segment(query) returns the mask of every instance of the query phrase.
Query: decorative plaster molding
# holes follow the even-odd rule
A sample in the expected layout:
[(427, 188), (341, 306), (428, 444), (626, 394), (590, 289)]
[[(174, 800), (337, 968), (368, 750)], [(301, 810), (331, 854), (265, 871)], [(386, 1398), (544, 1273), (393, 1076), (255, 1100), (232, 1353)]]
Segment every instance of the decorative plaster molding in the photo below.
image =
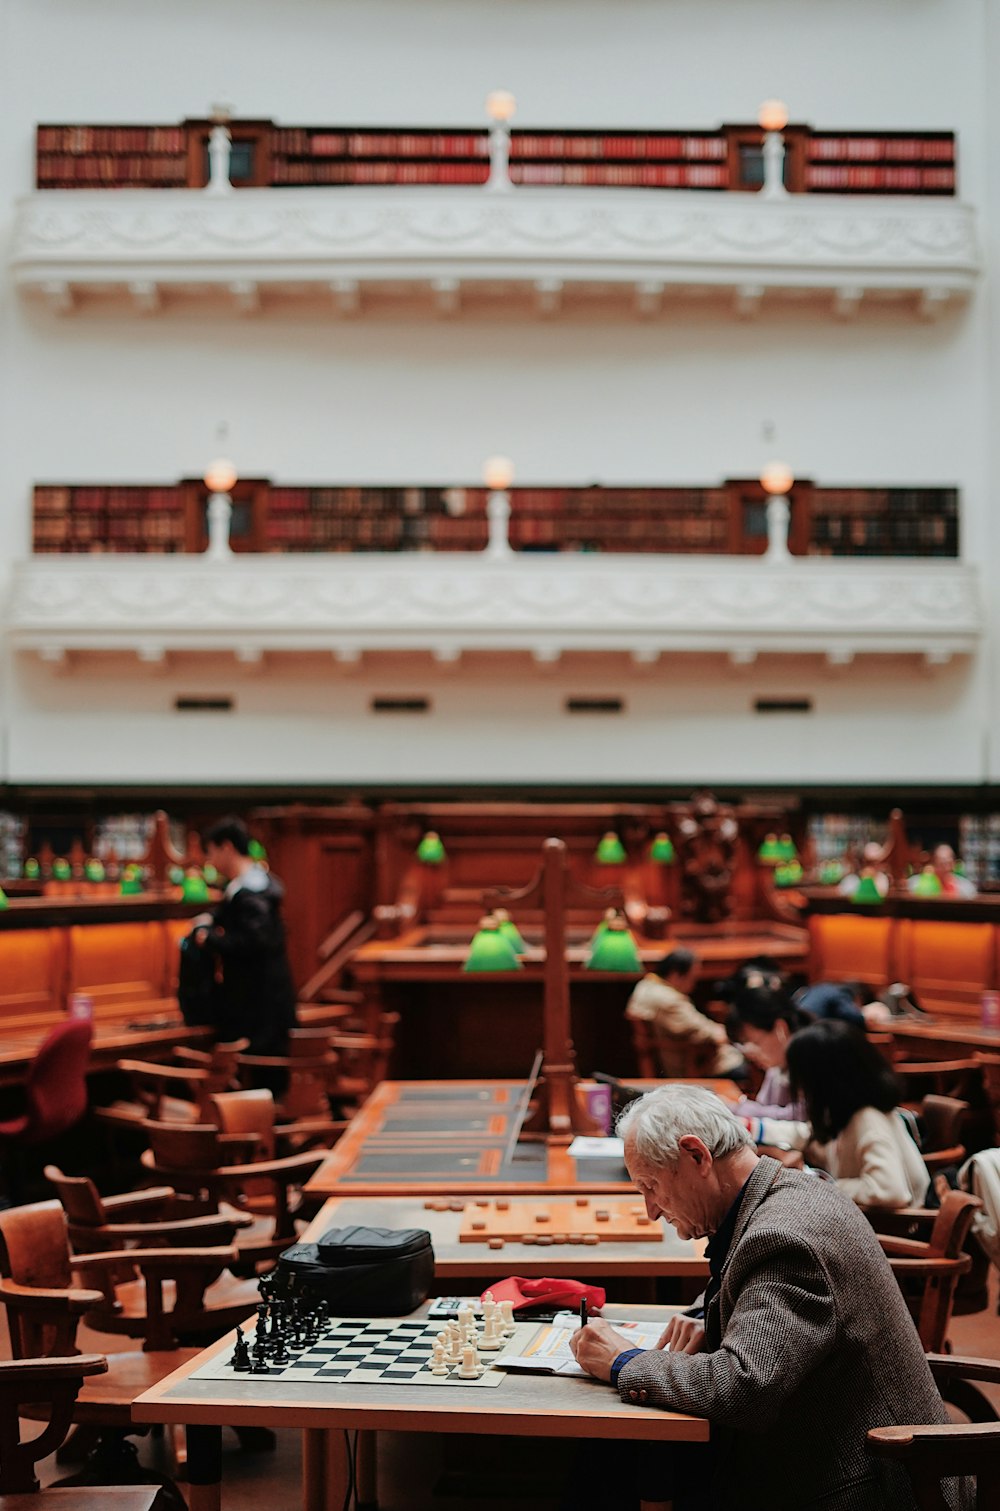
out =
[(835, 665), (862, 654), (905, 653), (937, 659), (973, 652), (984, 631), (978, 572), (960, 563), (793, 558), (772, 566), (757, 558), (614, 556), (508, 556), (420, 556), (235, 557), (218, 564), (201, 557), (47, 557), (15, 564), (6, 622), (14, 644), (42, 655), (155, 646), (159, 652), (228, 650), (242, 660), (280, 650), (321, 650), (345, 661), (376, 650), (424, 650), (443, 663), (469, 651), (526, 651), (545, 661), (574, 650), (623, 652), (646, 662), (662, 652), (716, 651), (745, 666), (763, 652), (822, 654)]
[(839, 308), (855, 308), (868, 290), (899, 290), (918, 294), (924, 316), (947, 306), (950, 296), (968, 293), (981, 265), (973, 209), (952, 200), (804, 195), (770, 201), (754, 194), (534, 188), (488, 197), (469, 188), (249, 189), (223, 197), (190, 190), (40, 191), (19, 201), (10, 263), (19, 286), (40, 292), (60, 287), (213, 285), (222, 291), (268, 285), (315, 283), (332, 288), (341, 308), (356, 309), (356, 288), (409, 280), (455, 294), (452, 285), (524, 281), (545, 313), (554, 313), (564, 283), (631, 284), (641, 290), (708, 284), (732, 289), (742, 314), (751, 289), (755, 309), (765, 289), (815, 289), (844, 295)]

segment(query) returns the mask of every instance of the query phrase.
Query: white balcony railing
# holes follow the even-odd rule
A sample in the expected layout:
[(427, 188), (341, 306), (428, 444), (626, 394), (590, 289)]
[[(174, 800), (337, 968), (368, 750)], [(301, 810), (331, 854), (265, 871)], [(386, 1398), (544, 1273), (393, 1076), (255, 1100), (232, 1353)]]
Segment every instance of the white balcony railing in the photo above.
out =
[(44, 556), (15, 564), (6, 627), (14, 647), (63, 664), (79, 653), (131, 652), (148, 664), (163, 663), (174, 652), (228, 653), (249, 664), (283, 651), (314, 652), (355, 663), (365, 652), (418, 651), (452, 664), (466, 651), (527, 652), (542, 664), (574, 651), (626, 653), (641, 665), (675, 653), (718, 652), (740, 666), (768, 653), (822, 655), (834, 666), (871, 654), (912, 655), (934, 666), (975, 651), (984, 629), (978, 570), (955, 561), (771, 557), (516, 555), (484, 552), (480, 555), (248, 556)]
[(48, 190), (25, 197), (18, 204), (11, 256), (12, 276), (23, 291), (45, 297), (56, 311), (68, 312), (98, 292), (115, 290), (129, 298), (136, 313), (154, 314), (186, 291), (210, 289), (243, 314), (311, 285), (337, 313), (355, 314), (404, 286), (442, 314), (458, 314), (465, 303), (521, 292), (538, 315), (556, 315), (577, 286), (587, 287), (589, 298), (627, 299), (637, 314), (652, 315), (673, 296), (698, 289), (727, 297), (735, 313), (748, 318), (777, 296), (821, 295), (838, 316), (849, 319), (885, 297), (905, 298), (923, 318), (941, 313), (970, 292), (981, 268), (974, 210), (950, 198), (720, 193), (680, 190), (518, 187), (500, 195), (472, 186), (246, 189), (233, 193), (186, 190)]

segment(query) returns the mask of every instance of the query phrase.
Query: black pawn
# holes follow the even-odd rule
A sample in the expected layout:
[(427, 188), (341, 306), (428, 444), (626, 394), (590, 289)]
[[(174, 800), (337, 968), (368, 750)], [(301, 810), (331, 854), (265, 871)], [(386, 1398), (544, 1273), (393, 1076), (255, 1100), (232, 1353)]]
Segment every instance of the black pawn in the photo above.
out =
[(234, 1352), (230, 1361), (231, 1367), (237, 1372), (250, 1372), (252, 1367), (249, 1348), (242, 1330), (238, 1325), (236, 1332), (236, 1342)]

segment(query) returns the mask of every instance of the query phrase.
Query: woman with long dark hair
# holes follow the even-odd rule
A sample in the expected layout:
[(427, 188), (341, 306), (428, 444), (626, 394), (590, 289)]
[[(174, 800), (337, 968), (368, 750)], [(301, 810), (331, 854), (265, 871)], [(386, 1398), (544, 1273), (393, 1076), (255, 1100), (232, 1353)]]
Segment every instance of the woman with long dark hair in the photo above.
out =
[(930, 1178), (917, 1147), (899, 1113), (900, 1088), (890, 1066), (857, 1028), (842, 1022), (825, 1019), (799, 1031), (789, 1040), (786, 1055), (792, 1093), (804, 1099), (815, 1142), (808, 1146), (807, 1159), (830, 1173), (847, 1196), (861, 1205), (895, 1208), (923, 1204)]

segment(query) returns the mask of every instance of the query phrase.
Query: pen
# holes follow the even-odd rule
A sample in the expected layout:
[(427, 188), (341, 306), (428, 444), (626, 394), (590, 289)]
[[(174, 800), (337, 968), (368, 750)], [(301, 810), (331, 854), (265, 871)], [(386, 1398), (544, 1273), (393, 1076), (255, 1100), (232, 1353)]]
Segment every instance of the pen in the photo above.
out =
[(588, 1307), (587, 1298), (583, 1297), (580, 1303), (580, 1324), (581, 1328), (586, 1327), (588, 1323)]

